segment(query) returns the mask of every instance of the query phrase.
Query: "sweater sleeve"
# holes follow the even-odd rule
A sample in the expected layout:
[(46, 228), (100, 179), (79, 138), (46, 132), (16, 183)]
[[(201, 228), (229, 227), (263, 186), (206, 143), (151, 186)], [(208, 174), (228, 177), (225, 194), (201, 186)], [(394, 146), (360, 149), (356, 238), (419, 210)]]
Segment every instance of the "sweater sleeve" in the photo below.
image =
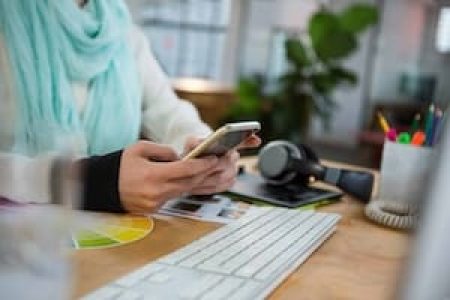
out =
[(135, 27), (131, 33), (138, 70), (143, 89), (142, 116), (142, 123), (141, 130), (144, 137), (159, 143), (168, 144), (174, 147), (177, 152), (182, 153), (185, 141), (188, 136), (196, 136), (203, 137), (211, 133), (211, 129), (201, 120), (195, 107), (189, 102), (178, 98), (172, 88), (169, 80), (160, 67), (151, 51), (148, 39), (140, 29)]
[[(13, 154), (0, 153), (0, 197), (4, 198), (17, 203), (27, 204), (31, 203), (38, 204), (46, 204), (58, 202), (52, 189), (52, 176), (62, 176), (62, 174), (56, 174), (54, 167), (60, 157), (54, 156), (50, 156), (30, 158), (21, 155)], [(81, 200), (81, 208), (87, 210), (121, 213), (125, 211), (121, 203), (118, 187), (118, 181), (122, 151), (118, 151), (104, 156), (96, 156), (82, 159), (79, 161), (81, 168), (81, 183), (82, 187)]]
[(118, 151), (104, 156), (95, 156), (84, 159), (81, 161), (82, 167), (83, 197), (82, 208), (86, 210), (122, 213), (125, 211), (121, 203), (118, 187), (119, 174), (122, 151)]
[(52, 198), (51, 194), (50, 181), (52, 169), (52, 165), (55, 157), (49, 156), (45, 156), (34, 158), (29, 158), (18, 154), (0, 153), (0, 196), (19, 203), (35, 203), (42, 204), (51, 203)]

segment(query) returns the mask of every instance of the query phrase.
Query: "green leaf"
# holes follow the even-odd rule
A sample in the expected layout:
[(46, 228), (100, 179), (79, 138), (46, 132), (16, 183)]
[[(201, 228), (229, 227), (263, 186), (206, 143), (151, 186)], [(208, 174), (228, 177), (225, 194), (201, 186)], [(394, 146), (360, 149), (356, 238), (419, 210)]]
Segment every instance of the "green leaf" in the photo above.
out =
[(309, 22), (309, 26), (308, 30), (311, 41), (313, 45), (315, 45), (328, 37), (333, 29), (340, 26), (339, 19), (333, 14), (325, 10), (321, 10), (313, 15)]
[(302, 74), (295, 71), (288, 71), (287, 73), (278, 78), (278, 87), (285, 91), (289, 91), (293, 89), (295, 90), (301, 84), (305, 81), (305, 76), (302, 75)]
[(347, 31), (342, 27), (338, 17), (330, 12), (323, 10), (313, 15), (309, 24), (309, 33), (313, 48), (318, 57), (323, 61), (327, 61), (341, 59), (346, 57), (356, 50), (358, 45), (356, 38), (352, 33)]
[(367, 29), (368, 27), (377, 23), (379, 17), (378, 10), (375, 6), (367, 4), (356, 4), (349, 7), (345, 10), (343, 12), (339, 18), (342, 26), (346, 31), (356, 34), (356, 33), (360, 33)]
[(315, 49), (318, 57), (325, 61), (342, 59), (347, 57), (358, 48), (358, 44), (355, 36), (345, 31), (341, 30), (337, 27), (331, 32), (329, 34), (326, 39), (322, 39), (315, 45)]
[(347, 83), (352, 85), (356, 84), (358, 80), (357, 75), (353, 72), (349, 70), (339, 66), (332, 66), (328, 71), (324, 72), (317, 73), (310, 76), (310, 81), (315, 91), (323, 96), (329, 94), (339, 85), (343, 83)]
[(242, 79), (239, 81), (238, 90), (238, 95), (243, 98), (252, 98), (259, 97), (259, 95), (261, 91), (261, 85), (256, 78), (247, 78), (246, 79)]
[(326, 94), (330, 92), (334, 89), (337, 84), (337, 79), (330, 74), (326, 73), (319, 73), (311, 76), (311, 82), (314, 88), (318, 93), (322, 94)]
[(304, 66), (309, 66), (311, 63), (306, 50), (304, 46), (300, 40), (294, 39), (287, 39), (285, 43), (286, 54), (289, 61), (290, 61), (299, 67)]
[(358, 82), (358, 77), (356, 73), (348, 69), (342, 67), (336, 66), (330, 68), (330, 74), (335, 77), (338, 82), (341, 83), (345, 82), (352, 85), (356, 85)]
[(247, 79), (240, 79), (238, 87), (238, 101), (231, 107), (230, 112), (230, 116), (238, 119), (241, 117), (258, 117), (261, 113), (262, 99), (263, 97), (262, 92), (263, 86), (263, 82), (257, 78), (249, 78)]

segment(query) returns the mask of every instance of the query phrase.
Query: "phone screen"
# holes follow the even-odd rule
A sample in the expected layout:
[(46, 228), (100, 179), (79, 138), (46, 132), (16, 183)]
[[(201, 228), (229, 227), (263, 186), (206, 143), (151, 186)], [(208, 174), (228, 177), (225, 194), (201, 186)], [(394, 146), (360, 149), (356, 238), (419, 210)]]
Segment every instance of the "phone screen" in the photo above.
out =
[(226, 134), (216, 142), (214, 143), (203, 152), (201, 156), (214, 155), (220, 156), (225, 154), (229, 150), (239, 145), (240, 143), (253, 134), (254, 130), (250, 130), (246, 131), (240, 131), (230, 132)]

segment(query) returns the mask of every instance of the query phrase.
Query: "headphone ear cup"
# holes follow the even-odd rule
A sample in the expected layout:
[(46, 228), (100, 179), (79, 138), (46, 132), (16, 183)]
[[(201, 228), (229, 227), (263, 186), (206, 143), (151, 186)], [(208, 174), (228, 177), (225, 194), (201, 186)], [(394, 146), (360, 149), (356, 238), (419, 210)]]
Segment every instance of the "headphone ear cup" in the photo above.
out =
[(293, 158), (299, 160), (304, 158), (305, 153), (301, 152), (299, 148), (294, 144), (287, 141), (277, 140), (279, 141), (273, 141), (264, 146), (260, 151), (258, 157), (258, 167), (262, 176), (265, 178), (267, 183), (274, 185), (283, 185), (292, 181), (296, 176), (296, 172), (289, 167), (292, 163)]
[[(313, 163), (317, 163), (320, 161), (315, 153), (311, 148), (304, 144), (299, 144), (294, 146), (298, 149), (298, 153), (301, 155), (297, 158), (300, 163), (303, 170), (303, 168), (308, 168), (308, 164)], [(310, 174), (305, 174), (304, 172), (300, 172), (300, 170), (297, 170), (295, 177), (290, 181), (290, 183), (294, 183), (298, 185), (307, 186), (310, 182)]]
[(316, 163), (319, 163), (319, 158), (315, 151), (310, 147), (304, 144), (299, 144), (298, 147), (299, 149), (303, 154), (306, 159)]
[(291, 183), (303, 185), (309, 185), (310, 177), (314, 175), (313, 170), (315, 165), (319, 165), (319, 159), (313, 150), (304, 144), (296, 145), (287, 141), (274, 141), (269, 143), (261, 149), (258, 159), (258, 166), (262, 176), (265, 178), (267, 183), (274, 185), (282, 185)]

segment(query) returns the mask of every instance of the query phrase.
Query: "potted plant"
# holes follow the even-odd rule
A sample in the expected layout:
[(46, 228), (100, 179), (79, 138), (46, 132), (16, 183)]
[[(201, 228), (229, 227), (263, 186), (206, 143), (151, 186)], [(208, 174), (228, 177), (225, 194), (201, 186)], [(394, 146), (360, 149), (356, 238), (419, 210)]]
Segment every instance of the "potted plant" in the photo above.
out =
[(336, 106), (332, 96), (336, 88), (342, 85), (356, 85), (358, 80), (355, 72), (343, 66), (343, 61), (358, 49), (358, 36), (378, 21), (378, 11), (375, 6), (364, 4), (355, 4), (340, 12), (333, 12), (323, 5), (309, 20), (307, 35), (302, 37), (294, 36), (287, 39), (285, 43), (285, 53), (289, 66), (286, 72), (276, 80), (274, 87), (268, 89), (267, 81), (264, 76), (258, 75), (240, 80), (237, 93), (239, 99), (231, 109), (229, 116), (229, 120), (256, 119), (263, 123), (262, 137), (268, 140), (275, 138), (284, 138), (298, 143), (308, 132), (310, 121), (313, 115), (319, 116), (327, 129), (330, 117)]

